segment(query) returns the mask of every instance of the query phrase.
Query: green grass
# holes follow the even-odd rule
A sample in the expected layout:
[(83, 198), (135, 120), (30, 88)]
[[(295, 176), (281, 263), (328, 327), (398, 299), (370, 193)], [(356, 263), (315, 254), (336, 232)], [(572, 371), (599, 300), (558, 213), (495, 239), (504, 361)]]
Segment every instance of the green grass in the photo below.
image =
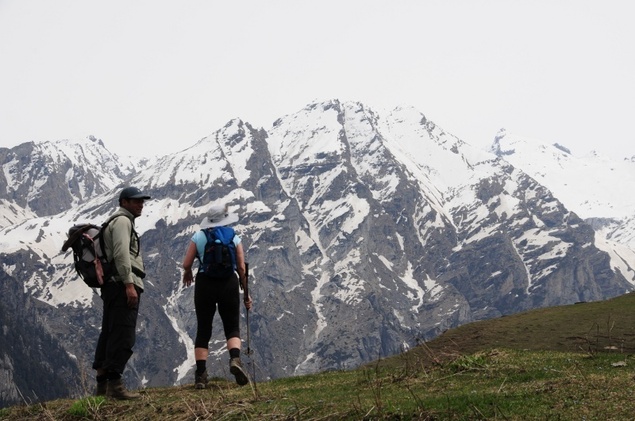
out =
[(195, 390), (192, 385), (143, 390), (141, 400), (128, 402), (84, 398), (77, 400), (63, 399), (40, 404), (17, 406), (0, 411), (0, 419), (15, 420), (262, 420), (408, 420), (626, 420), (635, 418), (635, 402), (632, 398), (635, 360), (632, 355), (635, 345), (635, 295), (629, 294), (612, 300), (537, 310), (517, 315), (470, 324), (446, 332), (438, 338), (400, 355), (378, 361), (350, 371), (336, 371), (276, 380), (242, 388), (217, 378), (207, 390)]
[(72, 404), (67, 413), (75, 417), (82, 418), (91, 419), (99, 415), (99, 411), (101, 406), (106, 402), (106, 398), (102, 397), (103, 396), (95, 397), (89, 396), (76, 401)]

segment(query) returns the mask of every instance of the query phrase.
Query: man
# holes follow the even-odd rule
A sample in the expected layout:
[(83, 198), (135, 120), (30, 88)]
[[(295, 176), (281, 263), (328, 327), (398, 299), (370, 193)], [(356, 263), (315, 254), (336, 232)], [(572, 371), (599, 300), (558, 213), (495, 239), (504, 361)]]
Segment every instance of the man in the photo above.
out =
[(122, 378), (125, 367), (132, 354), (136, 336), (136, 326), (140, 296), (144, 289), (143, 280), (145, 276), (144, 266), (139, 247), (139, 239), (134, 227), (135, 219), (141, 215), (145, 201), (151, 198), (135, 187), (127, 187), (122, 190), (119, 196), (119, 208), (109, 219), (103, 231), (106, 255), (109, 261), (114, 263), (116, 273), (101, 287), (101, 296), (103, 303), (103, 315), (101, 332), (97, 344), (93, 366), (97, 373), (97, 387), (96, 394), (124, 400), (137, 398), (141, 395), (126, 390)]

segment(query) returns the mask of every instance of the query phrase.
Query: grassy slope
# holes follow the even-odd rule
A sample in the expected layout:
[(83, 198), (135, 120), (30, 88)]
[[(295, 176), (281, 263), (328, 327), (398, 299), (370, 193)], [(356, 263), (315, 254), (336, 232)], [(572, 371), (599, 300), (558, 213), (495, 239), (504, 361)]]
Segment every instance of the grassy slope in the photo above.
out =
[(635, 353), (635, 294), (627, 294), (611, 300), (540, 309), (505, 317), (468, 324), (446, 332), (431, 342), (420, 347), (413, 351), (422, 354), (421, 358), (430, 357), (434, 360), (452, 356), (454, 353), (467, 354), (498, 347), (521, 350), (536, 350), (570, 352), (595, 352), (612, 349), (624, 353)]
[(406, 353), (346, 372), (330, 372), (260, 383), (241, 388), (224, 380), (216, 380), (209, 389), (198, 391), (189, 386), (144, 390), (140, 401), (116, 402), (98, 399), (61, 400), (0, 410), (0, 419), (23, 420), (54, 420), (101, 419), (118, 420), (289, 419), (315, 420), (332, 419), (434, 419), (447, 420), (482, 419), (588, 419), (617, 420), (634, 418), (635, 402), (632, 398), (633, 375), (631, 355), (635, 349), (635, 294), (630, 294), (608, 301), (542, 309), (503, 318), (474, 323), (446, 332), (438, 338)]

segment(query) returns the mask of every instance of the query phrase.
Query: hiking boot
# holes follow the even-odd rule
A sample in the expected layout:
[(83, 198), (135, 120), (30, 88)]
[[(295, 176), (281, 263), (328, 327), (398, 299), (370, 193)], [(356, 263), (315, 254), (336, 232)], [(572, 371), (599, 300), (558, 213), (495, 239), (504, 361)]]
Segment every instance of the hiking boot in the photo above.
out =
[(108, 382), (109, 381), (105, 380), (104, 381), (98, 382), (95, 390), (94, 396), (105, 396), (107, 392), (107, 386)]
[(140, 394), (133, 392), (128, 391), (125, 387), (122, 379), (118, 379), (114, 380), (108, 380), (107, 385), (106, 395), (107, 397), (119, 400), (129, 400), (136, 399), (140, 398)]
[(208, 381), (208, 375), (206, 370), (199, 374), (195, 372), (195, 389), (205, 389)]
[(246, 385), (249, 381), (246, 373), (243, 368), (241, 363), (240, 358), (230, 358), (230, 373), (234, 375), (238, 385), (242, 386)]

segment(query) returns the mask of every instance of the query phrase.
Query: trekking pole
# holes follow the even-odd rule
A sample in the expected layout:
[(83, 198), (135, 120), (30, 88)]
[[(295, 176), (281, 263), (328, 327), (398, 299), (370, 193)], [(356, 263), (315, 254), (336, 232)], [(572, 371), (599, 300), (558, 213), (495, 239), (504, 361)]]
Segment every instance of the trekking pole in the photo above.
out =
[[(247, 355), (251, 356), (250, 339), (250, 332), (249, 313), (250, 313), (249, 309), (246, 309), (246, 313), (247, 335)], [(249, 265), (246, 261), (245, 264), (245, 289), (244, 293), (246, 296), (248, 300), (249, 297)]]
[[(250, 344), (250, 326), (249, 317), (250, 309), (246, 309), (247, 336), (247, 355), (249, 356), (248, 363), (251, 367), (252, 371), (252, 375), (250, 383), (253, 391), (256, 397), (258, 394), (256, 383), (256, 370), (255, 365), (252, 354), (253, 353)], [(244, 292), (249, 300), (250, 297), (249, 294), (249, 267), (247, 261), (245, 264), (245, 290)]]

